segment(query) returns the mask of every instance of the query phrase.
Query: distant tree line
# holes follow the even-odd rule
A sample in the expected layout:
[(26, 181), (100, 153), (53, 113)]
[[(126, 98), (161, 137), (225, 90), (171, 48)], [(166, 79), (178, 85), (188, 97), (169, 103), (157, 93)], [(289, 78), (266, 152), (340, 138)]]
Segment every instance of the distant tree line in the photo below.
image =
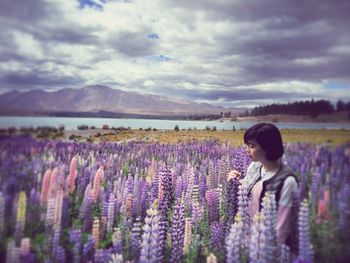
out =
[(241, 114), (241, 116), (258, 116), (272, 114), (283, 114), (302, 115), (317, 116), (323, 114), (329, 114), (335, 112), (346, 111), (350, 111), (350, 102), (344, 102), (339, 99), (335, 106), (328, 100), (309, 100), (307, 101), (299, 101), (286, 104), (282, 104), (276, 103), (268, 105), (260, 106), (253, 108), (250, 112), (246, 111), (245, 113)]

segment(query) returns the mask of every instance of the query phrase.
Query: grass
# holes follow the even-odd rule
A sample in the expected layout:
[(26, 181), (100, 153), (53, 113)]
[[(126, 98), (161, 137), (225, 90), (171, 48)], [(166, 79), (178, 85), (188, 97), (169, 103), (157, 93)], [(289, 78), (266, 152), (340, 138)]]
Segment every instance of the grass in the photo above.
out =
[[(218, 140), (221, 142), (233, 145), (243, 145), (243, 140), (244, 130), (230, 131), (183, 130), (179, 131), (167, 130), (148, 131), (142, 130), (128, 130), (119, 132), (116, 134), (112, 134), (102, 135), (94, 137), (95, 142), (107, 140), (113, 142), (120, 142), (132, 140), (142, 140), (147, 142), (174, 143), (190, 141), (202, 141), (210, 139)], [(284, 142), (306, 142), (316, 144), (328, 144), (333, 146), (350, 143), (350, 130), (305, 130), (287, 129), (281, 131)]]

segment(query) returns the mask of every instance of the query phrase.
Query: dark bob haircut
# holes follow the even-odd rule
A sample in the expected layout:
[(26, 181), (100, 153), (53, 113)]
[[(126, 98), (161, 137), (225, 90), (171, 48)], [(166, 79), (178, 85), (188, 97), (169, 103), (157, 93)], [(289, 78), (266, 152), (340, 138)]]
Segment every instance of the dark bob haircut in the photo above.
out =
[(279, 129), (275, 125), (268, 123), (258, 123), (247, 130), (244, 135), (244, 141), (247, 145), (248, 142), (254, 141), (260, 145), (266, 154), (266, 159), (270, 161), (275, 161), (279, 159), (284, 153), (284, 149), (281, 135)]

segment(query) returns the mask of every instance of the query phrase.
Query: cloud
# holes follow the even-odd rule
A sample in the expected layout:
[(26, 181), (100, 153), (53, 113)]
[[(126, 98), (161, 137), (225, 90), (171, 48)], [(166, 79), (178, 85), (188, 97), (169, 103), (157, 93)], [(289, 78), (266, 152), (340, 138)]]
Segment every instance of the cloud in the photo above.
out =
[[(328, 98), (334, 100), (348, 97), (350, 78), (348, 72), (350, 65), (350, 37), (347, 32), (350, 27), (350, 2), (343, 0), (334, 1), (328, 0), (320, 2), (315, 0), (299, 1), (290, 0), (284, 1), (274, 0), (258, 1), (220, 0), (216, 1), (202, 0), (151, 0), (147, 1), (95, 0), (64, 1), (52, 0), (15, 1), (1, 0), (0, 5), (0, 22), (2, 26), (0, 33), (0, 90), (41, 88), (56, 89), (68, 86), (78, 87), (87, 84), (107, 84), (113, 88), (159, 94), (223, 105), (243, 105), (250, 106), (261, 102), (298, 100), (305, 98)], [(332, 89), (331, 94), (325, 83), (340, 83), (342, 88)]]

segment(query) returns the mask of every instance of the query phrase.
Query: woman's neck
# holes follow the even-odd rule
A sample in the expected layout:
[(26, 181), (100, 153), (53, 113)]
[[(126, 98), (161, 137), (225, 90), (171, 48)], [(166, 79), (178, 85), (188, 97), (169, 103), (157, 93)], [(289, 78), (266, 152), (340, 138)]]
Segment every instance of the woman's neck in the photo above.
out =
[(274, 161), (265, 160), (261, 161), (261, 162), (263, 166), (265, 171), (268, 171), (275, 172), (279, 169), (280, 165), (280, 161), (278, 160)]

